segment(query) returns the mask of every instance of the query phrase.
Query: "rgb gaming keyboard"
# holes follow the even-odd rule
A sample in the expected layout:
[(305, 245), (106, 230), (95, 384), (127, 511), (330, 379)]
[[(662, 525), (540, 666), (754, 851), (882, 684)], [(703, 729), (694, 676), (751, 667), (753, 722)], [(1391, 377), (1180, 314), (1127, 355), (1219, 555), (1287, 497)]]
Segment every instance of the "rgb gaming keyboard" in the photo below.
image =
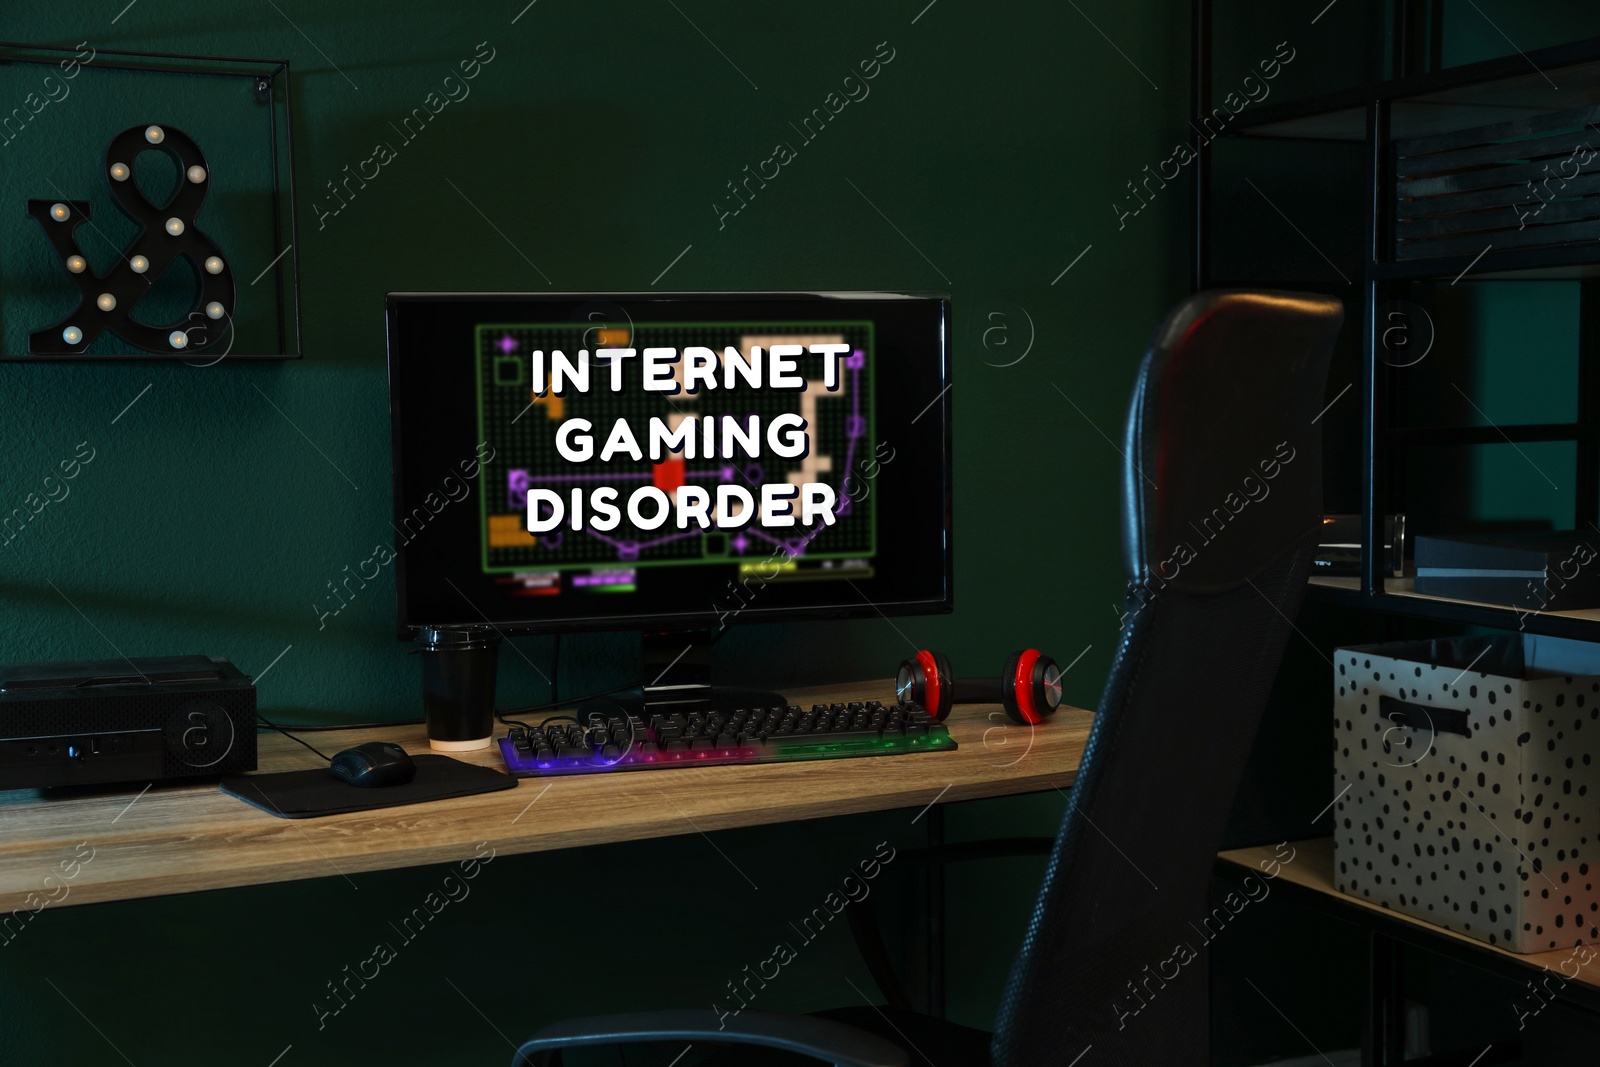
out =
[(516, 776), (543, 776), (704, 765), (765, 763), (952, 750), (957, 747), (946, 726), (935, 721), (920, 705), (886, 706), (875, 700), (825, 705), (774, 707), (652, 715), (647, 719), (617, 711), (588, 713), (585, 723), (547, 721), (541, 727), (513, 728), (498, 742), (508, 770)]

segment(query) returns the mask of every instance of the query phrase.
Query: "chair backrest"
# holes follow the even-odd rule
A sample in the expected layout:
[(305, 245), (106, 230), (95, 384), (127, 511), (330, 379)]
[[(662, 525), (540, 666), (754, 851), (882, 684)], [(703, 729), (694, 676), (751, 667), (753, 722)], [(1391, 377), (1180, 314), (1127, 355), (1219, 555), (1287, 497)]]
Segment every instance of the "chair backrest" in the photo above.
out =
[(1002, 1002), (992, 1047), (997, 1067), (1069, 1064), (1199, 1065), (1209, 1062), (1207, 944), (1220, 930), (1208, 902), (1209, 881), (1228, 814), (1305, 587), (1322, 512), (1320, 425), (1328, 360), (1343, 316), (1339, 301), (1307, 293), (1219, 291), (1197, 294), (1177, 306), (1157, 330), (1140, 368), (1127, 421), (1124, 452), (1124, 551), (1129, 593), (1117, 652), (1029, 928)]

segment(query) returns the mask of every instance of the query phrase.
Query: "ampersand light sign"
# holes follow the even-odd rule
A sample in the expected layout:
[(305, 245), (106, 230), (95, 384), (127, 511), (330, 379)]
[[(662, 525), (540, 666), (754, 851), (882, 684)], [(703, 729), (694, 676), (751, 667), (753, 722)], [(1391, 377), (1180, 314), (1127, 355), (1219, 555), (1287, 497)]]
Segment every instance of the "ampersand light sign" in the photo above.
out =
[[(103, 277), (90, 271), (74, 232), (92, 217), (89, 202), (29, 199), (28, 212), (39, 224), (80, 294), (80, 302), (71, 314), (53, 326), (29, 333), (31, 354), (82, 354), (104, 331), (148, 352), (171, 354), (212, 344), (231, 325), (236, 298), (234, 279), (220, 248), (195, 222), (206, 196), (210, 175), (198, 145), (187, 135), (170, 127), (153, 125), (128, 128), (113, 139), (106, 153), (105, 178), (116, 205), (142, 228), (136, 238), (120, 254), (118, 263)], [(179, 256), (189, 258), (199, 282), (189, 313), (183, 319), (161, 326), (135, 321), (132, 312)], [(163, 151), (178, 164), (181, 176), (177, 190), (166, 204), (159, 206), (146, 199), (132, 179), (136, 155), (150, 149)]]

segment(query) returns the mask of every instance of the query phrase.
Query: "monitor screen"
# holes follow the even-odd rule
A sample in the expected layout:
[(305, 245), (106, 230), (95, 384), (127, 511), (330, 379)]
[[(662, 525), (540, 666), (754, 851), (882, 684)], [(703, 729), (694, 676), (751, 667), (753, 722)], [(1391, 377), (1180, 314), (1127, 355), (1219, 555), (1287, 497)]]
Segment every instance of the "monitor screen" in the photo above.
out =
[(944, 294), (858, 293), (646, 294), (390, 294), (387, 333), (393, 435), (395, 560), (400, 635), (428, 628), (493, 626), (505, 632), (605, 629), (678, 630), (782, 619), (950, 611), (951, 601), (949, 299)]

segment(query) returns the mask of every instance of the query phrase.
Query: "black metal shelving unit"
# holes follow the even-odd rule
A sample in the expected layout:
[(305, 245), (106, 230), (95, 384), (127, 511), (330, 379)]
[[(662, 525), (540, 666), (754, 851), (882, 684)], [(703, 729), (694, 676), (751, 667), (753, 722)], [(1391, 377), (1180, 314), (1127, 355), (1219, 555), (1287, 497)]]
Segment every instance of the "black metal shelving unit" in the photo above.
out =
[[(1418, 595), (1408, 579), (1385, 576), (1373, 545), (1379, 543), (1385, 512), (1406, 511), (1401, 464), (1406, 449), (1422, 446), (1567, 441), (1576, 447), (1576, 485), (1572, 501), (1575, 528), (1593, 528), (1600, 544), (1600, 377), (1593, 369), (1600, 356), (1600, 241), (1592, 239), (1531, 247), (1495, 248), (1492, 234), (1483, 238), (1483, 249), (1458, 255), (1398, 257), (1395, 231), (1397, 209), (1396, 142), (1542, 117), (1587, 107), (1600, 109), (1600, 38), (1424, 73), (1412, 71), (1437, 62), (1437, 41), (1420, 31), (1416, 11), (1427, 4), (1394, 3), (1392, 78), (1300, 99), (1264, 103), (1239, 113), (1218, 138), (1344, 144), (1364, 152), (1365, 217), (1361, 220), (1363, 259), (1361, 276), (1344, 293), (1349, 327), (1361, 333), (1361, 366), (1357, 381), (1361, 404), (1363, 565), (1360, 579), (1312, 578), (1312, 593), (1318, 599), (1348, 607), (1435, 620), (1600, 641), (1600, 610), (1527, 613), (1497, 605)], [(1405, 370), (1384, 360), (1378, 310), (1404, 298), (1419, 284), (1453, 285), (1464, 277), (1470, 281), (1573, 280), (1580, 286), (1575, 420), (1502, 426), (1413, 424), (1406, 420), (1400, 382)], [(1193, 281), (1196, 288), (1249, 283), (1286, 287), (1282, 280), (1219, 277), (1212, 265), (1214, 170), (1205, 150), (1195, 167)], [(1212, 109), (1210, 37), (1213, 20), (1210, 0), (1195, 0), (1192, 92), (1195, 126)], [(1590, 143), (1600, 150), (1600, 113), (1598, 109)], [(1600, 160), (1588, 172), (1600, 173)]]
[[(1361, 342), (1351, 391), (1361, 404), (1359, 420), (1348, 419), (1340, 432), (1358, 434), (1331, 463), (1348, 464), (1359, 451), (1363, 553), (1359, 578), (1312, 577), (1309, 602), (1383, 615), (1600, 641), (1600, 610), (1524, 613), (1502, 606), (1416, 594), (1410, 579), (1384, 574), (1379, 546), (1386, 512), (1407, 512), (1406, 455), (1420, 448), (1453, 450), (1507, 443), (1572, 442), (1576, 485), (1570, 492), (1574, 527), (1592, 529), (1600, 546), (1600, 276), (1600, 240), (1504, 248), (1486, 247), (1457, 255), (1417, 254), (1419, 244), (1400, 252), (1396, 223), (1401, 214), (1399, 142), (1526, 121), (1535, 130), (1555, 114), (1596, 107), (1591, 144), (1600, 150), (1600, 37), (1440, 70), (1440, 0), (1389, 0), (1379, 26), (1390, 47), (1365, 56), (1366, 68), (1386, 78), (1298, 99), (1269, 100), (1241, 109), (1192, 164), (1192, 279), (1195, 289), (1234, 285), (1331, 290), (1346, 303), (1347, 326)], [(1435, 298), (1465, 277), (1473, 282), (1564, 279), (1577, 283), (1577, 346), (1573, 414), (1557, 421), (1500, 425), (1456, 425), (1415, 415), (1404, 368), (1386, 358), (1380, 313), (1395, 301)], [(1334, 250), (1340, 263), (1304, 250), (1308, 273), (1331, 265), (1345, 282), (1285, 281), (1299, 272), (1272, 266), (1271, 255), (1226, 256), (1228, 233), (1218, 227), (1219, 204), (1236, 209), (1242, 202), (1228, 184), (1223, 157), (1212, 156), (1233, 142), (1303, 145), (1308, 168), (1321, 158), (1336, 159), (1339, 180), (1360, 181), (1358, 194), (1329, 201), (1326, 211), (1349, 212), (1335, 223), (1346, 238), (1360, 230), (1359, 254), (1353, 240)], [(1329, 896), (1317, 900), (1359, 926), (1366, 940), (1368, 990), (1363, 1005), (1362, 1064), (1383, 1067), (1405, 1061), (1405, 994), (1401, 941), (1521, 981), (1518, 962), (1488, 955), (1445, 936), (1416, 938)], [(1192, 123), (1198, 131), (1215, 104), (1212, 39), (1216, 24), (1212, 0), (1192, 0)], [(1507, 1062), (1523, 1052), (1519, 1037), (1480, 1051), (1446, 1053), (1411, 1063), (1465, 1065)], [(1594, 1014), (1598, 1003), (1588, 990), (1562, 999)], [(1348, 379), (1330, 382), (1330, 402)], [(1600, 175), (1600, 155), (1589, 172)]]

